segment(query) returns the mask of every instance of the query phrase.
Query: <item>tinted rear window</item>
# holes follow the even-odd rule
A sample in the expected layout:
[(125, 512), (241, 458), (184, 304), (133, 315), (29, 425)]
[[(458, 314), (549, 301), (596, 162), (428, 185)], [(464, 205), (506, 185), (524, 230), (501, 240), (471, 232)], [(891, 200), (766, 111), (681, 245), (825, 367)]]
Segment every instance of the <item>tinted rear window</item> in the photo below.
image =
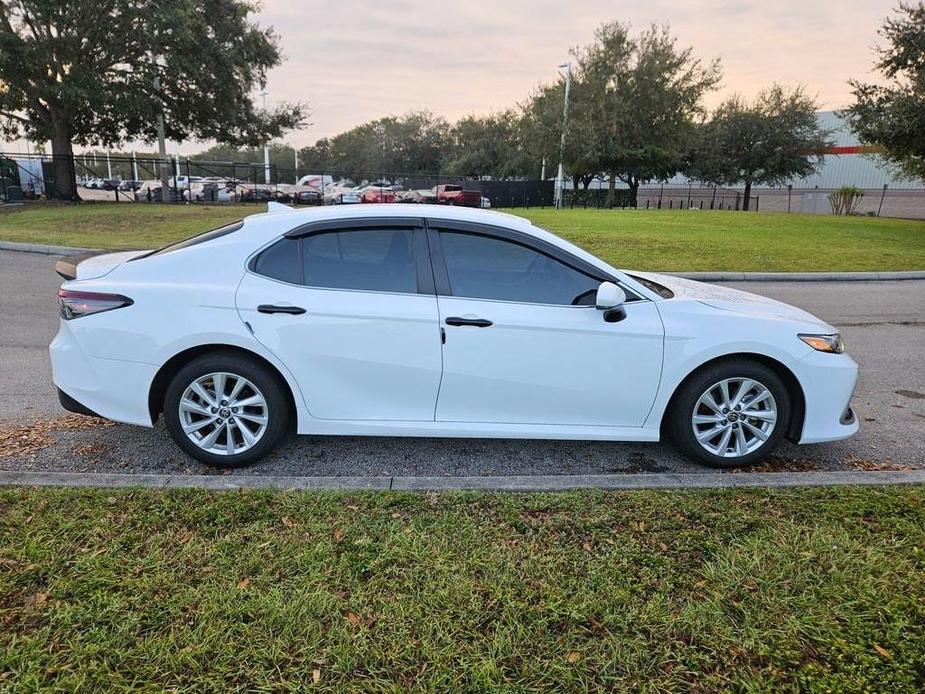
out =
[(322, 233), (306, 237), (303, 242), (304, 281), (307, 286), (373, 291), (412, 293), (417, 292), (417, 280), (412, 232), (408, 230), (358, 230)]
[(198, 235), (171, 244), (134, 258), (131, 260), (137, 260), (148, 257), (167, 253), (185, 248), (209, 241), (235, 232), (242, 228), (244, 223), (243, 221), (237, 221), (221, 227), (207, 231)]
[(298, 284), (302, 282), (301, 271), (301, 264), (299, 254), (300, 239), (284, 238), (259, 254), (254, 262), (253, 270), (258, 274), (292, 284)]

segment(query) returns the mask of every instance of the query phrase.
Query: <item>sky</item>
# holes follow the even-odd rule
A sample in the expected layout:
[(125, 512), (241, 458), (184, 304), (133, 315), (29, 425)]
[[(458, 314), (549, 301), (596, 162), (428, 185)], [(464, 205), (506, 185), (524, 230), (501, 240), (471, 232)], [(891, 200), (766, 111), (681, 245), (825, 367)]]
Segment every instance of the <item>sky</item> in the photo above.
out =
[(570, 2), (563, 0), (461, 0), (457, 2), (402, 0), (374, 3), (348, 0), (309, 6), (289, 0), (266, 0), (258, 21), (277, 30), (286, 62), (268, 78), (269, 101), (301, 101), (310, 105), (312, 125), (286, 139), (302, 147), (368, 120), (424, 108), (452, 120), (470, 113), (483, 114), (522, 102), (538, 83), (555, 81), (557, 66), (569, 59), (569, 49), (591, 42), (596, 27), (612, 19), (630, 23), (635, 30), (667, 22), (682, 46), (692, 46), (698, 58), (722, 60), (724, 78), (720, 90), (707, 101), (711, 107), (734, 91), (750, 97), (775, 80), (787, 85), (804, 84), (825, 109), (845, 106), (850, 100), (849, 78), (870, 79), (878, 28), (896, 4), (895, 0), (734, 0), (671, 1), (667, 0)]
[[(735, 91), (749, 98), (774, 81), (790, 86), (804, 84), (826, 110), (850, 103), (849, 78), (870, 79), (878, 28), (897, 0), (702, 0), (698, 2), (671, 0), (570, 2), (566, 0), (390, 0), (375, 3), (353, 0), (319, 3), (266, 0), (255, 21), (277, 31), (284, 62), (270, 73), (267, 87), (269, 104), (285, 101), (307, 103), (312, 124), (283, 138), (286, 143), (302, 147), (375, 118), (423, 109), (453, 120), (470, 113), (485, 114), (521, 103), (538, 84), (556, 80), (557, 66), (569, 59), (569, 49), (591, 42), (596, 26), (617, 19), (638, 30), (667, 21), (681, 46), (692, 46), (698, 58), (722, 60), (724, 78), (720, 89), (706, 101), (710, 107)], [(185, 144), (182, 151), (202, 149), (205, 145)]]

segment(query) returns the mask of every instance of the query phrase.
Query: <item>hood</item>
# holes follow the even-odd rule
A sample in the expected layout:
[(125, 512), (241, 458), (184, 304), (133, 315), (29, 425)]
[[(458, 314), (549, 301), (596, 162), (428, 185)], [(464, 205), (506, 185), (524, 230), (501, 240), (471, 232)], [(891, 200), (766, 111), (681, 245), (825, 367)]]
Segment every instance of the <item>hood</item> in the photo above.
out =
[(838, 331), (834, 327), (811, 314), (801, 309), (782, 302), (752, 293), (658, 273), (627, 271), (629, 275), (649, 280), (665, 286), (673, 292), (676, 298), (697, 301), (712, 308), (765, 318), (792, 321), (814, 326), (821, 333), (833, 333)]
[(82, 254), (66, 257), (56, 262), (55, 271), (66, 280), (78, 280), (95, 279), (106, 275), (119, 265), (131, 259), (149, 252), (145, 250), (137, 250), (116, 253), (96, 254)]

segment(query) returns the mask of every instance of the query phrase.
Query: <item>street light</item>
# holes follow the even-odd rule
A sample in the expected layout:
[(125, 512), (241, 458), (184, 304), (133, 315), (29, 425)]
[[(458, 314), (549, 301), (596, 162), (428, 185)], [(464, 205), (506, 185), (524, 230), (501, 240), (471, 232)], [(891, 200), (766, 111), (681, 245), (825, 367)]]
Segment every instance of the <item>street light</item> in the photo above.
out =
[(557, 172), (555, 191), (555, 205), (556, 209), (561, 209), (563, 201), (564, 172), (563, 167), (564, 152), (565, 142), (568, 120), (569, 98), (572, 73), (571, 72), (571, 62), (559, 65), (559, 69), (565, 69), (565, 83), (563, 117), (563, 123), (560, 141), (559, 154), (559, 160)]
[[(270, 161), (269, 156), (268, 141), (265, 141), (264, 148), (265, 183), (269, 186), (271, 177), (270, 174)], [(263, 103), (264, 117), (267, 113), (267, 100), (268, 92), (265, 90), (260, 93), (263, 98)]]

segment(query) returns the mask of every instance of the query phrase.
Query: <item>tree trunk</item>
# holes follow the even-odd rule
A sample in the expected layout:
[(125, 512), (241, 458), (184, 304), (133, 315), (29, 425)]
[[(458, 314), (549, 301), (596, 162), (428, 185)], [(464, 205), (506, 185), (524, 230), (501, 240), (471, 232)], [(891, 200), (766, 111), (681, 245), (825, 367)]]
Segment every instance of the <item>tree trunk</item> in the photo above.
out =
[(79, 201), (75, 176), (75, 170), (71, 137), (71, 130), (68, 124), (62, 120), (55, 122), (53, 126), (53, 134), (51, 139), (54, 181), (52, 187), (45, 186), (48, 197), (60, 200)]
[(752, 184), (751, 180), (745, 180), (744, 197), (742, 211), (749, 211), (750, 207), (750, 201)]
[(638, 192), (640, 185), (639, 180), (635, 178), (631, 178), (629, 186), (629, 207), (636, 209), (637, 205), (638, 197)]
[(605, 205), (608, 209), (612, 207), (615, 193), (615, 189), (616, 177), (615, 172), (609, 172), (608, 189)]

